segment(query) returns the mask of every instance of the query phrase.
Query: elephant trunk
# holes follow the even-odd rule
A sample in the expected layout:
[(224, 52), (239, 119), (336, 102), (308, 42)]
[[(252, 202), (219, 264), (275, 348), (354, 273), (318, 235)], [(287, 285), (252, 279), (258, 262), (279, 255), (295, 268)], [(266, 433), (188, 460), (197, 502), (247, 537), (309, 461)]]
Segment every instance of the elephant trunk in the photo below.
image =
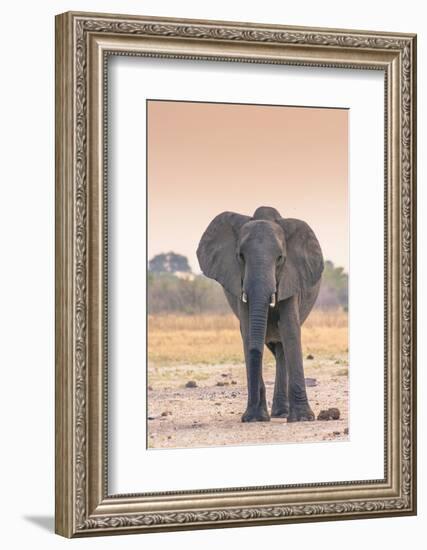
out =
[(264, 347), (268, 314), (269, 302), (265, 296), (256, 293), (249, 297), (249, 350), (258, 352), (262, 355)]

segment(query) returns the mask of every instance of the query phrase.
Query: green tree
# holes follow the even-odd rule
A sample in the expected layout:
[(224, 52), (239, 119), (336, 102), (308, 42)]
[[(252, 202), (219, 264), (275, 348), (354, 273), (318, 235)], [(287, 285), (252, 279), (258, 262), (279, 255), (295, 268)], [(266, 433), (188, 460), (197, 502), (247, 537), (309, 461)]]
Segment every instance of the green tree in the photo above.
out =
[(161, 273), (187, 272), (191, 272), (191, 270), (187, 257), (171, 251), (167, 253), (163, 253), (156, 255), (149, 261), (148, 268), (150, 272)]
[(341, 307), (347, 311), (348, 307), (348, 275), (342, 267), (335, 267), (332, 261), (326, 260), (325, 264), (319, 296), (317, 303), (317, 307), (324, 309), (329, 309), (337, 307)]

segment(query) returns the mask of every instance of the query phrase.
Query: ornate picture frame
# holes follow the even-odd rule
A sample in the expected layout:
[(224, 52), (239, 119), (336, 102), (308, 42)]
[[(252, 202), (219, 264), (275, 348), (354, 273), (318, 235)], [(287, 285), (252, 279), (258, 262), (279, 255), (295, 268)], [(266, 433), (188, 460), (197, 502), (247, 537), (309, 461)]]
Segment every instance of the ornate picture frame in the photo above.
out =
[[(56, 457), (56, 533), (68, 537), (226, 527), (407, 515), (416, 514), (416, 67), (416, 36), (411, 34), (290, 27), (229, 22), (185, 20), (133, 16), (66, 12), (56, 17)], [(385, 412), (384, 479), (208, 490), (116, 495), (108, 492), (106, 365), (107, 350), (105, 273), (107, 260), (106, 233), (106, 110), (107, 90), (106, 60), (112, 55), (262, 63), (384, 71), (385, 83), (384, 107), (385, 217)]]

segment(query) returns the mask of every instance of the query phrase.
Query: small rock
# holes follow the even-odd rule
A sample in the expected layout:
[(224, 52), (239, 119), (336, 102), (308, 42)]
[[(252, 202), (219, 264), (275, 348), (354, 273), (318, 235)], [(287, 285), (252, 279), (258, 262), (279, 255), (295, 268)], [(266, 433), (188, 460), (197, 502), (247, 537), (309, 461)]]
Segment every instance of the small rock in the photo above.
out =
[(169, 415), (172, 415), (172, 412), (170, 411), (163, 411), (161, 414), (162, 417), (165, 417)]
[(317, 379), (313, 378), (305, 378), (305, 383), (307, 387), (313, 387), (317, 386)]
[(338, 420), (340, 417), (340, 412), (338, 408), (331, 408), (329, 409), (329, 413), (330, 415), (332, 420)]
[(222, 373), (221, 376), (223, 377), (227, 377), (230, 376), (226, 373)]
[(340, 435), (340, 432), (338, 431), (333, 431), (333, 435), (336, 436)]
[(167, 438), (168, 440), (172, 439), (172, 436), (169, 435)]
[(154, 420), (157, 418), (154, 416), (148, 416), (148, 418), (147, 416), (148, 420)]
[(340, 417), (340, 412), (338, 408), (330, 408), (326, 410), (321, 410), (319, 414), (318, 415), (317, 420), (324, 421), (334, 420), (338, 420)]
[(308, 354), (306, 358), (308, 360), (313, 360), (314, 358), (315, 357), (311, 354)]
[(148, 387), (149, 392), (150, 391), (154, 390), (153, 389), (153, 388), (150, 384)]
[(216, 402), (215, 405), (217, 406), (221, 406), (221, 403), (220, 402)]
[(216, 384), (216, 386), (221, 386), (221, 387), (225, 385), (225, 383), (221, 381), (218, 381)]
[(196, 381), (192, 380), (191, 380), (189, 381), (185, 384), (186, 389), (187, 388), (193, 388), (197, 387), (197, 385)]
[(349, 434), (349, 429), (347, 426), (344, 430), (344, 434), (347, 435)]
[(336, 360), (335, 363), (335, 364), (339, 365), (337, 364), (340, 364), (340, 360)]
[(234, 385), (238, 384), (237, 383), (237, 381), (235, 380), (231, 380), (231, 384)]

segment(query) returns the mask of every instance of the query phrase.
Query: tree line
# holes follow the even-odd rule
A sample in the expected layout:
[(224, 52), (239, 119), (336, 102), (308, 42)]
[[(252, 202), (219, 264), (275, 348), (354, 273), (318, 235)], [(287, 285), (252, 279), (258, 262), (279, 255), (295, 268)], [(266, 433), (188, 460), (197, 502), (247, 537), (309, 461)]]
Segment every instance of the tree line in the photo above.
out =
[[(164, 314), (169, 313), (193, 315), (198, 314), (226, 314), (231, 312), (220, 284), (202, 275), (196, 275), (192, 273), (186, 257), (169, 251), (169, 253), (156, 255), (149, 261), (148, 270), (148, 314)], [(319, 296), (315, 307), (323, 310), (338, 309), (348, 310), (348, 276), (342, 267), (335, 267), (332, 261), (326, 261)]]

